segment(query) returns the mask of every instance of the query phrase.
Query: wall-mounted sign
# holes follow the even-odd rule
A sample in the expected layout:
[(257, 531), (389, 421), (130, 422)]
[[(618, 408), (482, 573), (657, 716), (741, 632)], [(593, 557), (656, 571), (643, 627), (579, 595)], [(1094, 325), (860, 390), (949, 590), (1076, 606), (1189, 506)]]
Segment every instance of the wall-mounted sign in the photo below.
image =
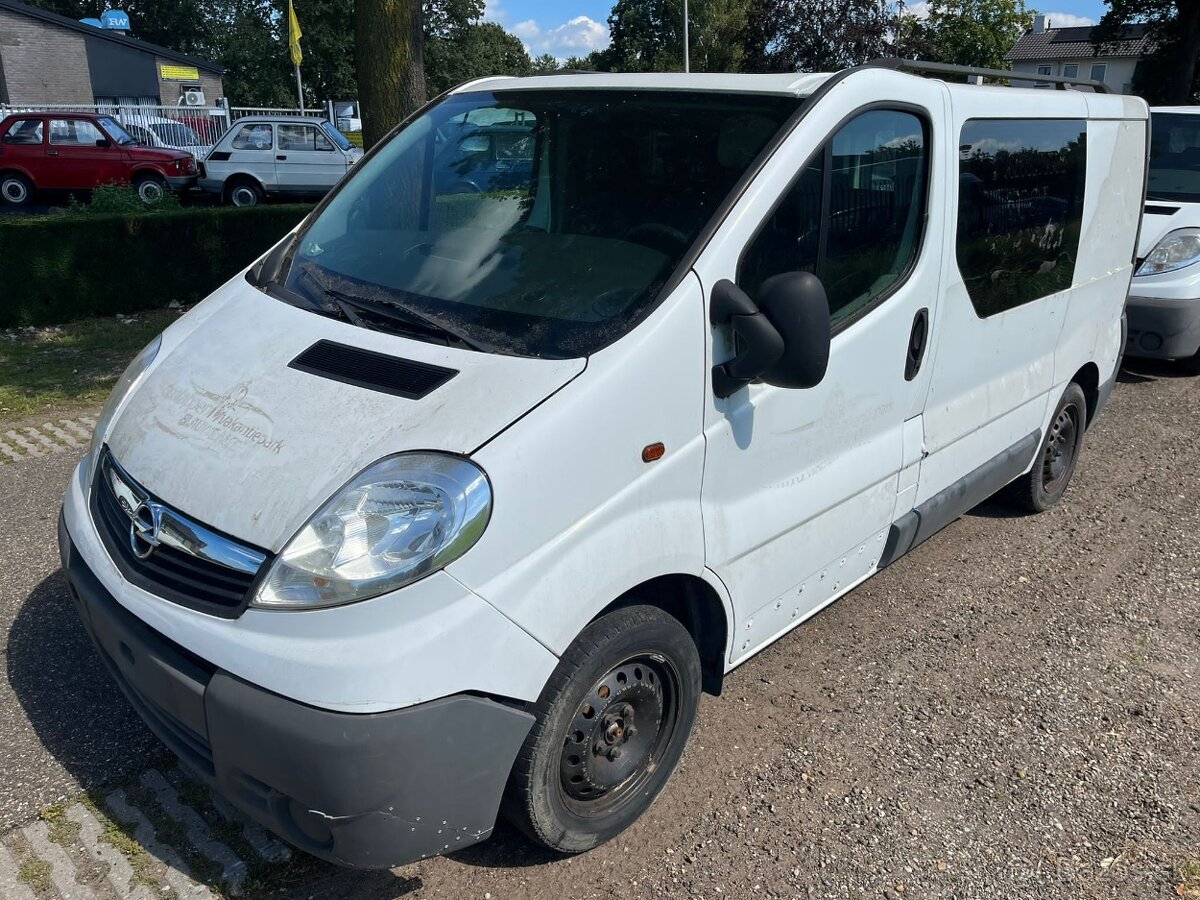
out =
[(160, 64), (159, 68), (161, 81), (199, 81), (199, 73), (197, 67), (178, 65)]
[(106, 10), (100, 16), (101, 27), (112, 30), (126, 31), (130, 30), (130, 19), (127, 13), (121, 10)]

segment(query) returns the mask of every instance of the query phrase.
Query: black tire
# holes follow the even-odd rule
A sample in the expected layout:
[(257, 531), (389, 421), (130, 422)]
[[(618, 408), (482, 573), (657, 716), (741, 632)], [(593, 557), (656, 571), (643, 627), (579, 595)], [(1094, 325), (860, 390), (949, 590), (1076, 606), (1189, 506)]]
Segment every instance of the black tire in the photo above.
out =
[(264, 202), (265, 194), (261, 186), (251, 178), (245, 177), (235, 177), (228, 182), (225, 187), (225, 202), (240, 207), (256, 206)]
[(146, 206), (154, 206), (161, 202), (169, 190), (168, 184), (163, 176), (151, 173), (138, 175), (133, 182), (133, 186), (137, 192), (139, 198)]
[(27, 205), (31, 202), (34, 191), (34, 185), (28, 178), (18, 172), (7, 172), (0, 175), (0, 200), (9, 205), (18, 207)]
[(1071, 382), (1057, 406), (1049, 428), (1031, 471), (1013, 483), (1006, 489), (1009, 497), (1016, 505), (1032, 513), (1044, 512), (1056, 504), (1066, 491), (1077, 466), (1087, 424), (1087, 407), (1085, 395), (1077, 384)]
[(530, 838), (550, 850), (570, 854), (587, 851), (613, 838), (634, 822), (656, 800), (678, 763), (694, 723), (701, 691), (701, 665), (694, 640), (678, 620), (655, 607), (633, 606), (616, 610), (592, 622), (566, 650), (535, 706), (536, 721), (519, 752), (505, 793), (503, 814)]
[(1200, 349), (1196, 354), (1181, 361), (1180, 364), (1184, 372), (1193, 376), (1200, 376)]

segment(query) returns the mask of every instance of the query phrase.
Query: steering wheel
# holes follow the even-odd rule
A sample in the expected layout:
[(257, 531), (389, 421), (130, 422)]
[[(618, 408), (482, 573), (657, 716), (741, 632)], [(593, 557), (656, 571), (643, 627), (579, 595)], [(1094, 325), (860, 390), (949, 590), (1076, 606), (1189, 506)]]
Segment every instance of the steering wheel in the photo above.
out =
[(679, 229), (664, 223), (646, 222), (632, 226), (620, 234), (621, 239), (629, 242), (642, 244), (669, 255), (675, 252), (686, 248), (690, 241), (688, 236)]

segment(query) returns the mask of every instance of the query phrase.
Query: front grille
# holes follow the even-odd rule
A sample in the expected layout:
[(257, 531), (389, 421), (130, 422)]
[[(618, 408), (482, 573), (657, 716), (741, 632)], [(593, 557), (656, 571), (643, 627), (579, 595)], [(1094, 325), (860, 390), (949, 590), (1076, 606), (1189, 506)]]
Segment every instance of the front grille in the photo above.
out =
[[(131, 539), (131, 516), (121, 507), (108, 475), (115, 463), (106, 449), (102, 455), (92, 490), (92, 510), (96, 528), (110, 556), (128, 580), (143, 589), (172, 602), (215, 615), (231, 618), (241, 614), (249, 602), (251, 590), (259, 571), (244, 571), (228, 567), (166, 544), (158, 544), (146, 558), (139, 557), (134, 551)], [(161, 503), (121, 471), (123, 482), (150, 502)], [(239, 544), (237, 549), (248, 554), (258, 554), (265, 566), (266, 553)], [(235, 541), (204, 528), (208, 532), (234, 545)]]

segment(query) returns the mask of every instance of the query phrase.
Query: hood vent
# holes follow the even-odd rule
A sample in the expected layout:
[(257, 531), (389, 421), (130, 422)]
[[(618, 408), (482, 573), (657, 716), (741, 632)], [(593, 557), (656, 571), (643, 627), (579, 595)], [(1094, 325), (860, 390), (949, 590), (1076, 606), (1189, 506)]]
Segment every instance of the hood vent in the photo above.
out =
[(1144, 209), (1144, 213), (1150, 215), (1172, 215), (1179, 211), (1180, 207), (1174, 206), (1167, 206), (1147, 204)]
[(394, 357), (326, 340), (319, 340), (288, 364), (294, 369), (347, 384), (383, 393), (415, 400), (423, 398), (459, 373), (455, 370), (417, 361)]

